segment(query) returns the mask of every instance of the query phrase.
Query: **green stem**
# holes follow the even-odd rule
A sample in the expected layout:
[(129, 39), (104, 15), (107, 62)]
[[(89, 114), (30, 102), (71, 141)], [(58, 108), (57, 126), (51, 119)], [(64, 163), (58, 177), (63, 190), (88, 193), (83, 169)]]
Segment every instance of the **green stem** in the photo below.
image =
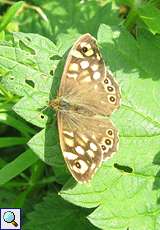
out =
[(44, 178), (40, 181), (36, 183), (39, 185), (44, 185), (52, 183), (56, 181), (56, 177), (54, 176), (49, 176), (51, 177)]
[[(23, 8), (26, 9), (24, 8), (29, 9), (31, 9), (37, 12), (42, 18), (44, 20), (47, 22), (48, 22), (48, 19), (46, 15), (43, 11), (39, 6), (32, 5), (25, 2), (24, 1), (24, 5)], [(0, 3), (12, 5), (16, 4), (15, 3), (15, 1), (5, 0), (0, 0)]]
[(142, 3), (143, 5), (143, 0), (133, 0), (132, 6), (130, 11), (129, 12), (128, 16), (124, 24), (125, 24), (126, 28), (130, 31), (132, 31), (133, 28), (136, 23), (138, 16), (138, 8), (141, 7)]
[(44, 172), (45, 166), (45, 164), (41, 161), (40, 160), (37, 162), (31, 167), (31, 176), (29, 182), (27, 184), (27, 189), (23, 192), (19, 194), (14, 202), (13, 201), (12, 207), (23, 207), (27, 198), (33, 191), (38, 192), (38, 189), (42, 186), (38, 185), (39, 180), (42, 178)]
[(3, 185), (5, 188), (16, 188), (27, 187), (28, 185), (28, 183), (23, 181), (18, 181), (12, 180), (14, 181), (11, 181)]
[(19, 175), (24, 179), (26, 179), (24, 180), (28, 182), (29, 181), (29, 177), (27, 176), (26, 175), (24, 172)]
[(40, 178), (44, 177), (43, 176), (45, 166), (43, 162), (40, 160), (37, 162), (36, 163), (36, 164), (32, 166), (32, 170), (31, 168), (32, 174), (29, 182), (30, 186), (30, 187), (34, 187), (36, 185)]
[(126, 20), (125, 23), (126, 28), (130, 31), (132, 30), (136, 22), (138, 14), (136, 9), (133, 7), (130, 11)]
[[(2, 185), (6, 188), (27, 188), (27, 195), (29, 190), (30, 192), (30, 188), (28, 191), (28, 182), (20, 181), (19, 181), (14, 180), (10, 181), (4, 185)], [(35, 185), (37, 188), (37, 186), (42, 188), (43, 187), (47, 185), (55, 182), (56, 181), (56, 177), (52, 176), (49, 177), (45, 178), (44, 178), (36, 183)]]

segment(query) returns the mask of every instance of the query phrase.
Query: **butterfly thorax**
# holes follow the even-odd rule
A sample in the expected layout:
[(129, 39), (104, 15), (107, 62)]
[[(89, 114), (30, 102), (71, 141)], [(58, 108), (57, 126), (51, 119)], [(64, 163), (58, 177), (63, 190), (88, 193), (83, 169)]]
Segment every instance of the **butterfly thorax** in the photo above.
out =
[(59, 111), (64, 112), (74, 112), (88, 116), (92, 116), (96, 114), (94, 113), (84, 106), (76, 104), (73, 104), (68, 101), (68, 100), (63, 97), (58, 97), (54, 99), (50, 102), (50, 106), (57, 112)]

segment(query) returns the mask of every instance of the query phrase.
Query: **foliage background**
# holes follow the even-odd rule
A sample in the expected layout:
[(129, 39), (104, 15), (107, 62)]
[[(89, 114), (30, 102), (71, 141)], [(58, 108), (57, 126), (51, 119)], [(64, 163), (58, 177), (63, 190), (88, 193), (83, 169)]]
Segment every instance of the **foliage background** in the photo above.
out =
[[(159, 37), (160, 29), (160, 2), (156, 0), (145, 1), (141, 0), (118, 0), (112, 1), (98, 0), (78, 1), (48, 0), (20, 1), (0, 0), (0, 135), (0, 207), (23, 207), (23, 229), (29, 230), (54, 229), (71, 229), (144, 230), (160, 230), (160, 168), (160, 103), (160, 41)], [(118, 153), (110, 160), (102, 165), (90, 184), (86, 185), (77, 184), (71, 177), (66, 168), (60, 150), (55, 115), (47, 106), (48, 101), (56, 94), (68, 50), (79, 35), (88, 32), (96, 37), (105, 61), (113, 72), (121, 87), (122, 95), (122, 104), (120, 110), (113, 114), (112, 119), (118, 128), (120, 135), (120, 144)]]

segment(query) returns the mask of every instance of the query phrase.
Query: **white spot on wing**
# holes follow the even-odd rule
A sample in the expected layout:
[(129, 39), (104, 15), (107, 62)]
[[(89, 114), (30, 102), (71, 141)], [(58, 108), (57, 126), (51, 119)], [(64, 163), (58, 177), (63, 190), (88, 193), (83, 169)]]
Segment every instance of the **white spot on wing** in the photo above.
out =
[(80, 154), (80, 155), (84, 155), (85, 151), (84, 150), (81, 146), (76, 146), (78, 147), (75, 147), (76, 152)]
[(97, 64), (93, 64), (91, 67), (92, 70), (94, 71), (98, 70), (98, 65)]
[(87, 154), (92, 158), (94, 158), (95, 155), (93, 151), (89, 149), (88, 151), (87, 149)]
[(94, 71), (93, 78), (95, 80), (101, 79), (99, 78), (101, 77), (100, 72), (96, 71), (95, 73)]
[(82, 61), (80, 64), (81, 68), (84, 69), (88, 68), (89, 66), (89, 62), (87, 61)]
[(67, 158), (69, 160), (74, 160), (78, 158), (78, 156), (77, 155), (70, 152), (63, 152), (64, 158)]
[(90, 143), (90, 147), (93, 151), (97, 151), (97, 147), (96, 144), (92, 143)]

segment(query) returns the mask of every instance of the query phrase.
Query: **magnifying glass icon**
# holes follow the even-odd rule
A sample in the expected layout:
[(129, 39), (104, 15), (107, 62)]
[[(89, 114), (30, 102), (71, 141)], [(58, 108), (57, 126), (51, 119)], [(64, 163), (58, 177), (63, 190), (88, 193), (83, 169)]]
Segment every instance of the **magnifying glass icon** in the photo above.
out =
[(3, 216), (3, 220), (8, 223), (10, 223), (16, 227), (19, 225), (15, 222), (15, 216), (13, 212), (12, 211), (8, 211), (6, 212), (5, 212)]

